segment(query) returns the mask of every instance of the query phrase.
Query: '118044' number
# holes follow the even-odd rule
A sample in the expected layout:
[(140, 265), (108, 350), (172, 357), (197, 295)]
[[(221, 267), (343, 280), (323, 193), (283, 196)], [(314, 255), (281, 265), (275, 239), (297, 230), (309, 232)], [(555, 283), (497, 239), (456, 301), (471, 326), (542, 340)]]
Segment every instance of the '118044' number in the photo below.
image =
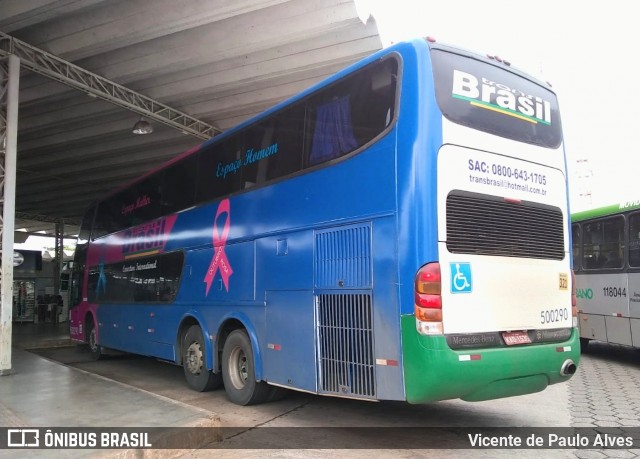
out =
[(627, 296), (626, 292), (626, 288), (622, 287), (603, 287), (603, 295), (606, 297), (625, 297)]

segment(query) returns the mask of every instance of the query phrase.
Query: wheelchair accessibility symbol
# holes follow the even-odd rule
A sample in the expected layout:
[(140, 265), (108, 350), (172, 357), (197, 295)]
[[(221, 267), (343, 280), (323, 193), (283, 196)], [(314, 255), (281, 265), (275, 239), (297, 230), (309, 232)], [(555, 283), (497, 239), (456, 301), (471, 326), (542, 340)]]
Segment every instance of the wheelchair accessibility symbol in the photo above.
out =
[(472, 290), (472, 284), (471, 267), (470, 263), (450, 263), (451, 273), (451, 293), (470, 293)]

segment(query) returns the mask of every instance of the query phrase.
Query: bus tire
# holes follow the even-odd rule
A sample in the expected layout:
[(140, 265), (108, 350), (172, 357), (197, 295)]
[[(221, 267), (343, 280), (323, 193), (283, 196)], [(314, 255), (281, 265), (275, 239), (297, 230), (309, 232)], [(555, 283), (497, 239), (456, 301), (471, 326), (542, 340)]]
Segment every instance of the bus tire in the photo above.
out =
[(193, 389), (200, 392), (212, 390), (220, 385), (221, 381), (220, 375), (213, 372), (206, 368), (206, 353), (204, 339), (201, 329), (198, 325), (192, 325), (188, 329), (183, 342), (182, 353), (183, 371), (188, 384)]
[(97, 335), (94, 324), (93, 317), (86, 324), (85, 331), (86, 341), (90, 355), (91, 359), (96, 361), (102, 359), (103, 355), (102, 348), (97, 342)]
[(289, 390), (282, 387), (275, 386), (271, 386), (269, 394), (267, 400), (269, 402), (273, 402), (281, 400), (289, 393)]
[(580, 345), (581, 351), (582, 353), (587, 352), (590, 340), (591, 339), (580, 337)]
[(271, 386), (264, 382), (260, 382), (256, 381), (255, 372), (255, 363), (253, 350), (248, 336), (244, 329), (236, 329), (228, 337), (224, 345), (222, 357), (222, 373), (225, 390), (228, 398), (233, 403), (244, 406), (247, 405), (258, 404), (267, 401), (271, 393)]

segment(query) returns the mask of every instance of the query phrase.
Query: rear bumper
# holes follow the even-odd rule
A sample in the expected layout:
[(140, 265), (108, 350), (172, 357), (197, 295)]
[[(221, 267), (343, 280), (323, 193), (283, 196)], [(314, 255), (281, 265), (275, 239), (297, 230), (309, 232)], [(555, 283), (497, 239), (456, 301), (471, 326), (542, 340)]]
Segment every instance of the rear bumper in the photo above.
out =
[(572, 360), (578, 366), (580, 356), (579, 337), (578, 330), (574, 329), (569, 339), (565, 342), (500, 348), (454, 350), (450, 349), (443, 336), (424, 336), (417, 333), (414, 315), (402, 316), (403, 359), (406, 401), (415, 404), (447, 399), (458, 398), (468, 401), (480, 401), (539, 392), (549, 385), (569, 380), (571, 375), (561, 376), (561, 369), (567, 360)]

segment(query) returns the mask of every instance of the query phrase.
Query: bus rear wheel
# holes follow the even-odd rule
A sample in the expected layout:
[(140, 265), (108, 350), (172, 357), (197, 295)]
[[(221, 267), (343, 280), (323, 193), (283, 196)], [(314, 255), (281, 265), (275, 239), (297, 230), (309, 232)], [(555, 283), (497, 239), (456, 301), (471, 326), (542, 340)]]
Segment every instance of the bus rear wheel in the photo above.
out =
[(581, 352), (583, 353), (587, 352), (590, 340), (591, 339), (580, 337), (580, 342)]
[(102, 348), (97, 342), (97, 335), (92, 317), (86, 324), (85, 331), (86, 340), (90, 354), (91, 358), (96, 361), (101, 359), (103, 357)]
[(253, 351), (250, 340), (246, 332), (241, 329), (233, 331), (228, 337), (224, 345), (222, 359), (222, 374), (226, 393), (229, 400), (238, 405), (245, 405), (258, 404), (267, 401), (272, 393), (271, 387), (267, 383), (256, 381), (255, 372), (255, 364)]
[(187, 331), (184, 340), (182, 350), (183, 371), (188, 384), (193, 389), (200, 392), (211, 390), (219, 386), (221, 382), (220, 375), (212, 372), (206, 368), (206, 353), (203, 335), (200, 327), (196, 325), (192, 325)]

